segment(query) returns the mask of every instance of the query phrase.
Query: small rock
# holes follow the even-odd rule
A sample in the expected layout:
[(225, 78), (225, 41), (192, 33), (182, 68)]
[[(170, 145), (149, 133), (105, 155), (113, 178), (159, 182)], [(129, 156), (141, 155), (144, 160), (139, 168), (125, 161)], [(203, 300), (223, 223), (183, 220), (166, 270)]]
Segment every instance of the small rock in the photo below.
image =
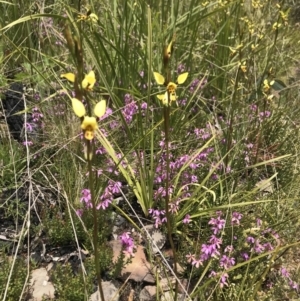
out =
[(191, 282), (187, 279), (182, 279), (181, 280), (180, 279), (181, 285), (178, 286), (178, 291), (183, 294), (187, 292), (188, 293), (189, 293), (193, 290), (193, 286)]
[(42, 257), (40, 253), (41, 252), (32, 252), (30, 256), (32, 258), (30, 259), (38, 263), (42, 261)]
[(136, 282), (140, 282), (145, 281), (151, 283), (155, 283), (155, 280), (151, 272), (151, 266), (149, 262), (147, 260), (144, 252), (144, 248), (142, 246), (138, 246), (134, 255), (135, 255), (131, 260), (131, 262), (126, 265), (122, 270), (121, 275), (123, 279), (127, 279), (128, 277)]
[[(102, 300), (104, 301), (111, 300), (115, 301), (119, 301), (119, 295), (118, 291), (119, 291), (114, 284), (110, 281), (103, 281), (102, 284), (103, 291), (105, 300)], [(102, 301), (101, 299), (100, 295), (99, 290), (98, 290), (90, 296), (89, 301)]]
[(151, 247), (153, 251), (153, 253), (158, 253), (159, 251), (164, 245), (166, 241), (166, 236), (159, 230), (154, 227), (154, 225), (149, 225), (145, 226), (145, 228), (148, 232), (151, 238), (150, 242), (147, 234), (147, 242), (149, 242)]
[(126, 219), (123, 217), (119, 215), (116, 216), (115, 224), (120, 227), (121, 226), (126, 222)]
[(270, 179), (264, 179), (260, 181), (255, 184), (255, 186), (260, 192), (265, 193), (273, 193), (274, 191), (274, 186)]
[[(155, 283), (155, 280), (151, 272), (151, 265), (147, 260), (144, 252), (144, 248), (141, 246), (137, 246), (136, 251), (133, 258), (131, 258), (131, 262), (127, 264), (122, 270), (120, 275), (122, 279), (130, 279), (139, 282), (145, 281), (151, 283)], [(121, 254), (122, 250), (122, 245), (120, 241), (116, 240), (109, 243), (112, 247), (113, 251), (113, 261), (115, 262)], [(124, 259), (129, 258), (127, 254)]]
[(176, 288), (175, 287), (176, 280), (175, 277), (171, 277), (167, 278), (164, 278), (159, 281), (159, 285), (162, 290), (164, 291), (168, 291), (172, 288)]
[[(163, 301), (175, 301), (174, 299), (174, 293), (168, 292), (164, 292), (162, 295), (160, 300)], [(177, 296), (177, 300), (176, 301), (181, 301), (190, 300), (187, 298), (186, 300), (183, 294), (178, 294)]]
[(49, 277), (45, 268), (41, 268), (32, 271), (31, 276), (30, 284), (32, 287), (32, 297), (31, 301), (42, 301), (43, 297), (45, 295), (50, 298), (54, 298), (54, 294), (55, 290), (54, 287), (51, 282), (48, 281)]
[(47, 265), (46, 270), (49, 271), (54, 267), (54, 266), (53, 262), (51, 262)]
[(176, 263), (177, 271), (178, 274), (183, 274), (185, 270), (184, 269), (179, 263)]
[(116, 262), (122, 251), (122, 242), (121, 244), (120, 240), (113, 240), (109, 241), (108, 245), (112, 248), (113, 254), (113, 262)]
[(154, 296), (155, 298), (156, 292), (156, 286), (145, 286), (141, 291), (139, 296), (139, 300), (142, 301), (149, 301), (153, 300)]
[[(170, 291), (171, 287), (174, 290), (176, 286), (176, 278), (174, 277), (169, 277), (167, 278), (163, 278), (159, 280), (159, 283), (160, 291)], [(178, 285), (178, 292), (182, 294), (187, 294), (191, 291), (191, 287), (189, 287), (190, 283), (187, 279), (179, 279), (180, 283)]]

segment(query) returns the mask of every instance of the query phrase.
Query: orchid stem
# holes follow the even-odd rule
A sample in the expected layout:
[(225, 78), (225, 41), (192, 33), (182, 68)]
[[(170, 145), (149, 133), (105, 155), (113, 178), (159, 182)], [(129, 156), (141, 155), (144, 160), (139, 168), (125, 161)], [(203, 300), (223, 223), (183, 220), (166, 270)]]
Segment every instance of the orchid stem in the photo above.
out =
[(87, 153), (88, 170), (89, 176), (89, 187), (91, 192), (91, 196), (93, 217), (93, 239), (95, 264), (97, 280), (101, 299), (103, 301), (105, 301), (102, 285), (101, 271), (99, 262), (98, 241), (98, 219), (96, 206), (95, 195), (94, 191), (93, 178), (92, 161), (90, 156), (91, 156), (93, 148), (92, 146), (92, 142), (86, 139)]
[[(174, 267), (174, 272), (177, 277), (177, 259), (176, 252), (172, 235), (171, 216), (170, 212), (169, 211), (169, 168), (170, 164), (169, 153), (169, 130), (170, 106), (168, 105), (169, 106), (164, 106), (164, 128), (165, 134), (166, 156), (166, 186), (165, 209), (167, 221), (168, 239), (173, 253)], [(175, 301), (177, 300), (178, 290), (178, 281), (176, 277), (175, 290), (175, 294), (174, 299)], [(170, 103), (170, 96), (168, 92), (168, 103)]]

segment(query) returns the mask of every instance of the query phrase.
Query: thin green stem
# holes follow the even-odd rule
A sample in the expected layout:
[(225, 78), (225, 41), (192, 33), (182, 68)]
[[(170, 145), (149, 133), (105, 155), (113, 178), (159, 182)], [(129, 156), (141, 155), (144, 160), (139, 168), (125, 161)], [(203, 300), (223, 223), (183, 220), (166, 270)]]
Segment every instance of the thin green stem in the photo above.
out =
[(94, 223), (93, 232), (93, 242), (94, 248), (95, 264), (97, 280), (101, 299), (103, 301), (105, 301), (102, 285), (101, 271), (99, 262), (98, 241), (98, 219), (96, 205), (94, 189), (93, 180), (94, 176), (93, 178), (92, 162), (90, 156), (90, 154), (92, 154), (93, 147), (92, 146), (92, 142), (87, 140), (86, 140), (88, 164), (89, 182), (89, 186), (91, 194), (92, 207), (93, 217), (93, 225)]
[[(165, 204), (165, 209), (167, 221), (168, 239), (173, 253), (174, 267), (174, 272), (177, 277), (177, 259), (176, 252), (172, 235), (171, 215), (169, 211), (169, 168), (170, 164), (169, 153), (169, 129), (170, 106), (164, 106), (164, 128), (165, 134), (166, 156), (166, 183), (165, 187), (166, 191)], [(174, 300), (177, 300), (178, 290), (178, 281), (176, 277), (175, 290), (175, 295)], [(170, 103), (170, 96), (168, 92), (168, 103)]]

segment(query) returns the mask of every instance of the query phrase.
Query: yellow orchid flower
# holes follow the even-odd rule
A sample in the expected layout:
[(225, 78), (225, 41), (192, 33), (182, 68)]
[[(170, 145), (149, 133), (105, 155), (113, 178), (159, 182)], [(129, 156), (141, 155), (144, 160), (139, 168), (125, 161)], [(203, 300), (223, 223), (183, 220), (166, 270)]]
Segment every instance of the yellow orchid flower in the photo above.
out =
[[(90, 140), (94, 139), (94, 133), (96, 129), (97, 131), (98, 126), (96, 118), (93, 116), (86, 116), (86, 110), (82, 102), (76, 98), (72, 98), (72, 107), (74, 112), (78, 117), (83, 118), (81, 125), (82, 130), (84, 131), (84, 135), (85, 139)], [(106, 108), (106, 101), (104, 100), (99, 100), (101, 101), (97, 103), (94, 108), (94, 115), (100, 118), (105, 114)]]
[[(82, 82), (82, 87), (87, 90), (92, 90), (96, 81), (95, 76), (95, 74), (93, 70), (92, 70), (87, 74), (86, 74)], [(73, 83), (75, 82), (75, 74), (73, 73), (67, 73), (65, 74), (61, 74), (60, 78), (65, 78), (69, 81)]]
[(262, 87), (263, 91), (264, 92), (269, 92), (270, 88), (270, 87), (269, 83), (267, 79), (265, 79), (263, 83), (263, 89)]
[(239, 63), (241, 69), (243, 73), (246, 73), (247, 71), (247, 67), (246, 62), (242, 62), (244, 63)]
[(92, 22), (97, 23), (98, 21), (98, 16), (96, 14), (92, 13), (89, 15), (89, 18)]
[(158, 99), (160, 99), (165, 106), (171, 105), (171, 102), (177, 100), (176, 90), (177, 88), (177, 84), (182, 84), (185, 82), (188, 76), (188, 72), (183, 73), (178, 76), (176, 83), (172, 82), (169, 82), (167, 85), (165, 79), (162, 75), (157, 72), (153, 72), (155, 80), (156, 80), (157, 84), (162, 85), (166, 85), (166, 89), (167, 91), (163, 94), (157, 95)]
[(176, 89), (177, 89), (177, 85), (175, 83), (171, 82), (167, 85), (167, 92), (166, 90), (165, 94), (157, 95), (158, 99), (160, 99), (164, 105), (168, 106), (168, 95), (170, 95), (170, 103), (177, 100)]
[(98, 16), (96, 14), (89, 12), (85, 15), (86, 14), (78, 14), (78, 21), (92, 21), (93, 23), (97, 23), (98, 21)]

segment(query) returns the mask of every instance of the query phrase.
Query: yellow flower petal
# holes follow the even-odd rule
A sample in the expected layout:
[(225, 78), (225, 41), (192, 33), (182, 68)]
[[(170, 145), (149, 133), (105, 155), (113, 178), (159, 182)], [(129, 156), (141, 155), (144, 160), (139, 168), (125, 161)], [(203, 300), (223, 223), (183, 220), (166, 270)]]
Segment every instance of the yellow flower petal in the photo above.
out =
[(72, 98), (72, 107), (75, 114), (79, 117), (83, 117), (86, 113), (85, 107), (84, 106), (82, 102), (75, 98)]
[(246, 73), (247, 71), (247, 66), (245, 65), (241, 65), (240, 67), (242, 71), (242, 72)]
[(61, 76), (61, 78), (65, 78), (71, 82), (74, 82), (75, 80), (75, 74), (71, 73), (67, 73), (65, 74), (61, 74), (60, 78)]
[(177, 79), (178, 84), (183, 84), (186, 80), (188, 76), (188, 72), (187, 72), (180, 74)]
[(161, 100), (163, 104), (164, 105), (168, 106), (168, 92), (165, 92), (165, 94), (157, 95), (157, 98)]
[(87, 89), (89, 85), (89, 83), (87, 79), (85, 77), (82, 82), (82, 87), (85, 89)]
[(95, 23), (97, 23), (98, 19), (98, 16), (96, 14), (92, 13), (89, 15), (90, 20)]
[[(170, 92), (168, 97), (168, 92), (164, 92), (166, 93), (162, 95), (157, 95), (157, 98), (161, 100), (164, 106), (165, 105), (171, 105), (172, 100), (173, 101), (176, 101), (177, 100), (177, 96), (175, 92), (175, 91), (171, 93)], [(169, 100), (168, 98), (169, 96)]]
[(155, 80), (156, 81), (158, 85), (163, 85), (165, 81), (165, 79), (162, 75), (157, 72), (153, 72)]
[(94, 114), (98, 117), (100, 118), (101, 117), (105, 114), (106, 110), (106, 101), (103, 99), (95, 105), (94, 110)]
[(95, 74), (93, 70), (91, 71), (86, 75), (85, 76), (85, 77), (82, 82), (82, 87), (85, 89), (89, 89), (90, 91), (93, 87), (96, 81), (95, 76)]
[(269, 83), (267, 79), (265, 79), (263, 83), (263, 90), (264, 92), (268, 92), (270, 89)]
[(95, 117), (84, 116), (84, 119), (81, 125), (81, 128), (84, 130), (89, 131), (93, 131), (97, 129), (98, 127), (98, 125)]
[(177, 96), (175, 92), (171, 93), (170, 94), (170, 100), (172, 101), (176, 101), (177, 100)]

